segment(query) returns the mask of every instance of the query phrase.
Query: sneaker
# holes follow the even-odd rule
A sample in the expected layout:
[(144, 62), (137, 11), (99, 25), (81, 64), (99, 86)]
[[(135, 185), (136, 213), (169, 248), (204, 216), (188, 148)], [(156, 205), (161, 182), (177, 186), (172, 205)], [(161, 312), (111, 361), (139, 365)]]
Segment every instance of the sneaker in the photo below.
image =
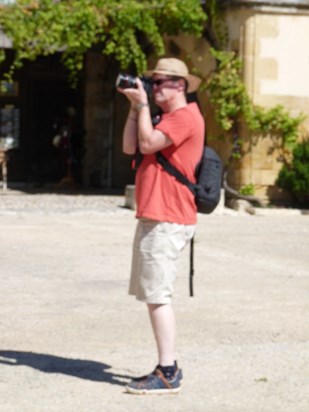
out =
[(168, 380), (164, 376), (160, 369), (156, 369), (153, 373), (143, 377), (134, 379), (126, 386), (126, 392), (133, 394), (165, 394), (178, 393), (180, 389), (181, 384), (180, 379), (180, 375), (182, 379), (182, 373), (180, 369), (177, 370), (173, 378)]
[[(159, 368), (159, 364), (154, 370), (154, 371), (147, 375), (142, 375), (144, 376), (132, 378), (133, 379), (131, 380), (136, 382), (146, 380), (149, 375), (154, 375), (155, 373), (157, 368)], [(182, 369), (178, 369), (178, 366), (177, 369), (176, 373), (178, 373), (178, 378), (181, 385), (182, 379), (183, 381), (183, 376)]]

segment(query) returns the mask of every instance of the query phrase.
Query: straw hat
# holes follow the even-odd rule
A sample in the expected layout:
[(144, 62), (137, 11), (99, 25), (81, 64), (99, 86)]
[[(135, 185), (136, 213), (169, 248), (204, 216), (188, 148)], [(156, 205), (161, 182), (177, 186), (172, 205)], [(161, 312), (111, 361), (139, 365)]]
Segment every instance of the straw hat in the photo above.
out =
[(162, 58), (158, 60), (158, 61), (154, 69), (146, 72), (145, 75), (150, 77), (155, 74), (161, 74), (171, 76), (178, 76), (183, 78), (187, 80), (188, 84), (188, 93), (196, 91), (201, 83), (201, 79), (195, 75), (189, 74), (188, 68), (184, 62), (176, 58)]

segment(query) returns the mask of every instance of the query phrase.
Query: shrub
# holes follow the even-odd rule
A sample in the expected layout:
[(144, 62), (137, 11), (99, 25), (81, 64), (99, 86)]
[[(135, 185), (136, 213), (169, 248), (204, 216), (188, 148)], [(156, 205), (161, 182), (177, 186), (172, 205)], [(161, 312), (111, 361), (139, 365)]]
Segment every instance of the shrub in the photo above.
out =
[(297, 144), (293, 151), (293, 159), (291, 164), (285, 164), (280, 171), (278, 177), (277, 183), (279, 187), (291, 193), (295, 200), (303, 206), (309, 206), (309, 140), (305, 141)]

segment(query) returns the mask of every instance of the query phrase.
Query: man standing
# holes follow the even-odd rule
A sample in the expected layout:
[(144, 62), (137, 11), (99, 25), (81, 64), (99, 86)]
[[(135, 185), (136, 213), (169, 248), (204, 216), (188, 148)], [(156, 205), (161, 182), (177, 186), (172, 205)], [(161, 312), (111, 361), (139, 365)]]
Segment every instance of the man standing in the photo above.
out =
[(163, 58), (158, 61), (154, 70), (146, 72), (146, 76), (151, 76), (154, 103), (161, 109), (163, 114), (159, 123), (153, 127), (147, 94), (140, 79), (137, 79), (137, 88), (119, 89), (129, 100), (131, 105), (123, 133), (123, 151), (127, 154), (136, 154), (137, 147), (143, 156), (142, 161), (137, 170), (135, 184), (138, 222), (133, 247), (132, 267), (129, 293), (136, 296), (138, 300), (146, 302), (158, 352), (158, 364), (153, 372), (143, 377), (134, 379), (127, 385), (126, 390), (130, 393), (138, 394), (155, 393), (171, 393), (179, 391), (183, 372), (178, 368), (175, 351), (176, 325), (174, 313), (171, 303), (176, 272), (176, 264), (181, 251), (194, 235), (196, 220), (196, 207), (193, 195), (188, 188), (180, 183), (160, 166), (156, 159), (156, 152), (160, 152), (190, 180), (194, 182), (195, 169), (201, 157), (204, 144), (204, 121), (196, 103), (187, 103), (186, 93), (197, 91), (201, 79), (188, 73), (188, 68), (182, 61), (175, 58)]

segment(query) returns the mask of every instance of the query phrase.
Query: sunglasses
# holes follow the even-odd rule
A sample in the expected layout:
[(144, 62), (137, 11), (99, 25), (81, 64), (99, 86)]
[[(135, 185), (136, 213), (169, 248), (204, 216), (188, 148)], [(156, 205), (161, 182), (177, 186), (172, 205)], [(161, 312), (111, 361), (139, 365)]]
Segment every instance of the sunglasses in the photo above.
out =
[(158, 86), (158, 87), (167, 82), (174, 81), (176, 81), (180, 79), (178, 78), (168, 78), (166, 79), (162, 79), (152, 80), (152, 85)]

